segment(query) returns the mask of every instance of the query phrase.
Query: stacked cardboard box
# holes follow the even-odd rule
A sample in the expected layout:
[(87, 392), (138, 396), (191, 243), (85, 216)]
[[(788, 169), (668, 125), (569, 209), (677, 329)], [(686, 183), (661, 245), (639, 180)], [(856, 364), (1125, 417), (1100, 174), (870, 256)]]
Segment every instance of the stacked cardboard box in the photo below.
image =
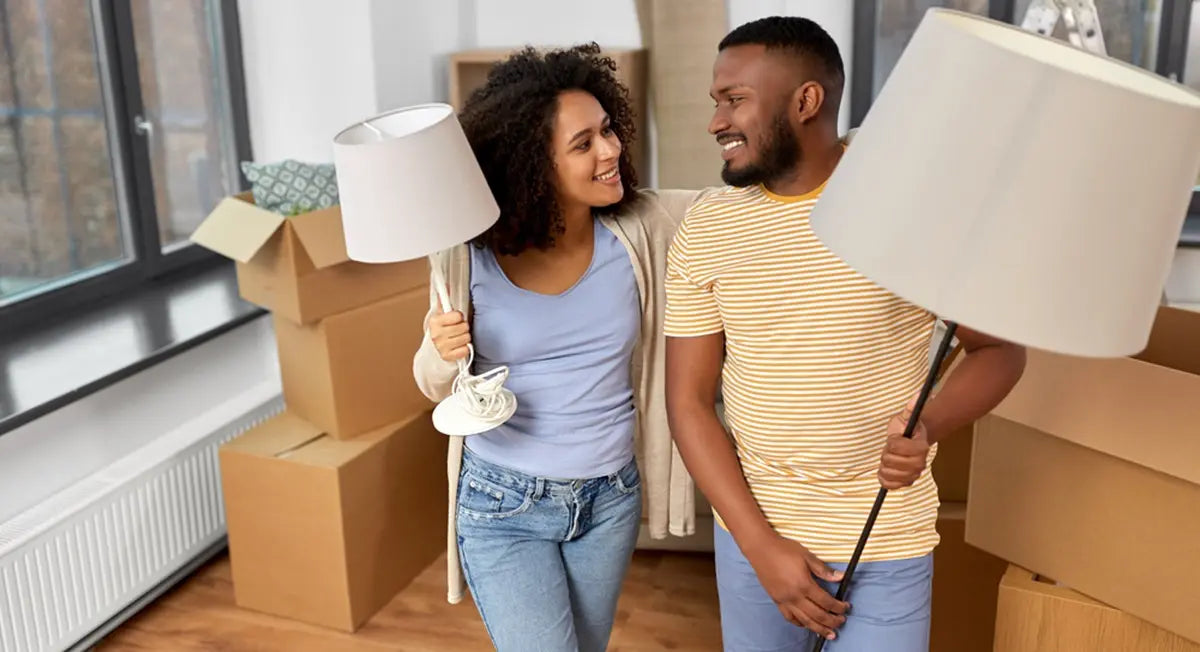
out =
[[(1048, 577), (1120, 613), (1146, 621), (1149, 625), (1123, 629), (1125, 646), (1110, 649), (1165, 650), (1185, 649), (1165, 643), (1161, 630), (1200, 644), (1200, 565), (1192, 563), (1200, 554), (1200, 438), (1196, 436), (1200, 415), (1200, 362), (1200, 314), (1162, 306), (1147, 349), (1133, 358), (1088, 359), (1031, 351), (1023, 379), (1005, 401), (975, 429), (965, 541), (1038, 575)], [(1058, 648), (1012, 643), (996, 650), (1101, 649), (1077, 636), (1092, 609), (1061, 609), (1044, 625), (1054, 627), (1073, 644)], [(1011, 607), (1002, 613), (1005, 627), (1030, 627), (1035, 609)], [(1009, 600), (1047, 603), (1053, 599), (1028, 590)]]
[(1010, 566), (1000, 583), (994, 652), (1076, 652), (1085, 650), (1091, 652), (1200, 652), (1200, 645), (1159, 628), (1131, 615), (1070, 590), (1016, 566)]
[(432, 428), (430, 402), (417, 390), (411, 369), (412, 356), (420, 344), (429, 297), (427, 264), (423, 261), (367, 266), (347, 259), (338, 206), (287, 217), (259, 208), (247, 194), (225, 199), (199, 227), (191, 239), (236, 261), (240, 296), (271, 311), (277, 343), (286, 411), (237, 437), (221, 448), (220, 459), (235, 599), (242, 607), (354, 632), (442, 552), (444, 545), (446, 439)]

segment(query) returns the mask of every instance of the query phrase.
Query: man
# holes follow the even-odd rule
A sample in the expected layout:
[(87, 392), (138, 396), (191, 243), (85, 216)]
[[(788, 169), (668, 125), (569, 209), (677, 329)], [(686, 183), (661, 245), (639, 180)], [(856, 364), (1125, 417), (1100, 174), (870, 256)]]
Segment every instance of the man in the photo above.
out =
[[(828, 638), (830, 652), (914, 652), (928, 649), (933, 549), (937, 543), (937, 490), (927, 469), (935, 443), (994, 408), (1017, 382), (1024, 367), (1024, 349), (961, 327), (957, 333), (966, 355), (927, 405), (914, 439), (902, 438), (908, 411), (925, 377), (935, 316), (888, 293), (848, 267), (816, 239), (807, 217), (846, 147), (837, 135), (837, 115), (845, 80), (838, 46), (816, 23), (797, 17), (771, 17), (738, 27), (720, 43), (710, 92), (717, 105), (709, 129), (723, 147), (725, 187), (691, 208), (671, 247), (667, 276), (667, 393), (671, 428), (685, 462), (718, 516), (715, 540), (723, 635), (726, 651), (807, 650), (813, 633)], [(855, 575), (846, 604), (832, 598), (881, 484), (891, 490)], [(720, 385), (732, 442), (713, 407)]]

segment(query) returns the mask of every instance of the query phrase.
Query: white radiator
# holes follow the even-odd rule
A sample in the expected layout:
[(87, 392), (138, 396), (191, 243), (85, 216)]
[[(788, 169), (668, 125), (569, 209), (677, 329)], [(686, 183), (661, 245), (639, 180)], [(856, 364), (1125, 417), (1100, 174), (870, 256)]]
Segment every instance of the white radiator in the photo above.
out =
[(0, 652), (36, 652), (66, 650), (98, 630), (225, 537), (225, 521), (218, 466), (217, 447), (283, 409), (277, 385), (267, 384), (207, 412), (0, 525)]

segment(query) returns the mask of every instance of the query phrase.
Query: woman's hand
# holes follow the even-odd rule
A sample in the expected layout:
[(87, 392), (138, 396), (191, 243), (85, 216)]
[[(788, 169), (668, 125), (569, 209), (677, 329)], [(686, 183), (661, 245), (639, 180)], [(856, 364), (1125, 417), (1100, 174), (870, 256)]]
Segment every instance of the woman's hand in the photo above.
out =
[(433, 315), (429, 321), (429, 335), (441, 358), (448, 362), (455, 362), (468, 356), (468, 346), (471, 341), (469, 327), (461, 312), (456, 311)]

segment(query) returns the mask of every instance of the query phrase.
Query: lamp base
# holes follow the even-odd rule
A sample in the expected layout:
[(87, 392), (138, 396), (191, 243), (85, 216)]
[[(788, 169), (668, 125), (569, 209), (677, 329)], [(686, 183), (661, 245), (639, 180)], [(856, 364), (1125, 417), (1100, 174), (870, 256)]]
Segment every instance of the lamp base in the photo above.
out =
[(469, 394), (461, 390), (454, 393), (442, 400), (433, 411), (433, 426), (440, 432), (449, 436), (467, 436), (483, 433), (505, 423), (514, 414), (516, 407), (516, 397), (509, 389), (500, 388), (498, 397), (502, 402), (502, 408), (493, 414), (479, 415), (472, 412), (470, 404), (471, 399)]

